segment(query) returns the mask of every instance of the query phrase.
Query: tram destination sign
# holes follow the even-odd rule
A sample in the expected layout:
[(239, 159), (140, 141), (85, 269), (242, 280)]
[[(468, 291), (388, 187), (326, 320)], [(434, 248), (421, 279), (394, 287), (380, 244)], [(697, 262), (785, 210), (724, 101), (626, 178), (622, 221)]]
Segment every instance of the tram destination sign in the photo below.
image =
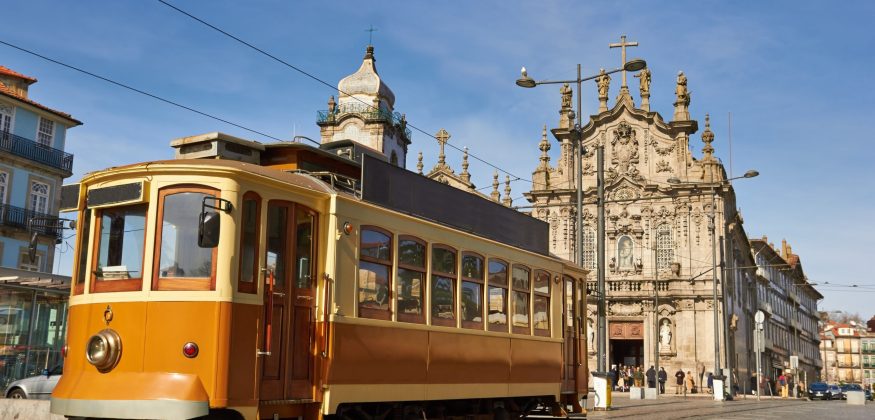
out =
[(547, 223), (479, 196), (436, 181), (367, 155), (362, 155), (362, 199), (367, 202), (449, 226), (486, 238), (544, 255), (549, 255), (548, 241), (549, 227)]

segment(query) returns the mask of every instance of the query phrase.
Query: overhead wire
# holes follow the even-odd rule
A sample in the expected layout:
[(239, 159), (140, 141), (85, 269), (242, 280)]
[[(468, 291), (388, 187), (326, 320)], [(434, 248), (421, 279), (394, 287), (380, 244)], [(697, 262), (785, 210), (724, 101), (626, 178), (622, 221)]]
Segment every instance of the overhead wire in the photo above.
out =
[[(309, 72), (284, 60), (269, 52), (243, 39), (180, 8), (164, 0), (155, 0), (160, 3), (226, 36), (241, 44), (254, 50), (261, 54), (298, 72), (305, 76), (342, 94), (346, 95), (372, 109), (380, 111), (372, 104), (368, 103), (341, 90), (337, 87)], [(469, 157), (510, 176), (514, 178), (511, 182), (522, 181), (532, 182), (531, 180), (523, 178), (484, 159), (474, 154), (469, 152)], [(418, 132), (419, 132), (436, 141), (441, 142), (435, 135), (428, 132), (408, 122), (407, 126)], [(464, 151), (463, 149), (447, 142), (445, 145), (460, 152)]]
[(233, 126), (247, 131), (253, 133), (279, 141), (282, 141), (282, 139), (231, 121), (174, 101), (126, 84), (113, 80), (109, 78), (81, 68), (71, 65), (17, 45), (1, 40), (0, 44), (10, 47), (53, 63), (87, 75), (123, 88), (152, 98), (163, 102), (195, 113)]

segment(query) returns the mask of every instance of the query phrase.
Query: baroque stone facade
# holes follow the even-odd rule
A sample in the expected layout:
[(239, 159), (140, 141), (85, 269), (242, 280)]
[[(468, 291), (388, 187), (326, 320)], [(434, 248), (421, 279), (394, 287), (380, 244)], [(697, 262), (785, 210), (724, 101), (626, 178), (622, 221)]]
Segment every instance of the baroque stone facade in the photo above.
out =
[[(714, 155), (714, 136), (706, 116), (701, 158), (693, 157), (690, 138), (698, 129), (698, 122), (690, 118), (687, 77), (681, 72), (676, 81), (673, 121), (665, 121), (659, 113), (650, 111), (650, 70), (637, 74), (643, 106), (636, 106), (627, 86), (622, 86), (612, 108), (607, 103), (610, 78), (606, 74), (598, 79), (600, 110), (580, 129), (585, 152), (578, 158), (574, 152), (575, 130), (571, 88), (562, 86), (558, 126), (550, 130), (560, 152), (554, 165), (548, 153), (554, 146), (544, 133), (538, 144), (541, 159), (533, 174), (532, 190), (524, 195), (531, 204), (531, 215), (550, 224), (550, 252), (591, 269), (587, 282), (591, 293), (596, 290), (597, 205), (596, 200), (596, 148), (604, 147), (606, 284), (608, 330), (607, 365), (621, 364), (647, 366), (658, 364), (672, 374), (679, 369), (695, 372), (697, 385), (703, 385), (703, 373), (714, 371), (715, 337), (713, 310), (719, 314), (720, 367), (730, 367), (742, 390), (752, 374), (753, 357), (746, 356), (752, 347), (754, 270), (749, 245), (735, 203), (735, 195), (722, 164)], [(576, 161), (580, 157), (584, 196), (581, 233), (576, 231)], [(712, 296), (712, 231), (708, 228), (713, 210), (715, 226), (719, 297), (716, 306)], [(595, 334), (589, 333), (590, 367), (596, 367)], [(596, 326), (596, 304), (593, 298), (588, 306), (588, 326)], [(582, 250), (575, 249), (577, 234), (582, 235)]]

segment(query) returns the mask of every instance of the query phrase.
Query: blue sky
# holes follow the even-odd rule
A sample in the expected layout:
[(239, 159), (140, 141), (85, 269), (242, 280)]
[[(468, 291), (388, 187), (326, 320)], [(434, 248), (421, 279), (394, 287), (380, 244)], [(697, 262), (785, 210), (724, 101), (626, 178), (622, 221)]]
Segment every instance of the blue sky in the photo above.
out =
[[(778, 245), (785, 237), (800, 256), (810, 280), (817, 283), (875, 285), (866, 263), (875, 244), (872, 154), (865, 126), (875, 114), (872, 83), (865, 76), (875, 58), (867, 49), (875, 43), (871, 24), (875, 2), (717, 1), (628, 2), (484, 1), (301, 2), (297, 1), (176, 1), (172, 3), (261, 47), (332, 84), (358, 68), (367, 40), (366, 28), (373, 25), (378, 70), (396, 95), (396, 110), (406, 113), (409, 122), (431, 134), (445, 127), (453, 136), (450, 142), (527, 179), (536, 166), (542, 125), (557, 125), (558, 85), (523, 90), (513, 85), (523, 64), (535, 79), (572, 78), (579, 62), (587, 75), (620, 65), (619, 52), (606, 47), (624, 34), (641, 45), (629, 53), (646, 59), (653, 74), (651, 106), (666, 118), (671, 117), (675, 74), (682, 69), (688, 77), (692, 94), (691, 114), (701, 123), (710, 112), (717, 156), (729, 164), (728, 115), (732, 114), (732, 168), (736, 175), (755, 167), (762, 176), (734, 184), (749, 236), (767, 236)], [(316, 115), (334, 91), (220, 35), (155, 1), (31, 1), (5, 4), (1, 39), (278, 137), (289, 138), (294, 134), (319, 138)], [(69, 131), (67, 150), (75, 154), (74, 180), (86, 172), (111, 166), (173, 156), (167, 143), (178, 137), (217, 130), (266, 142), (259, 136), (147, 98), (0, 45), (0, 63), (41, 80), (31, 88), (32, 99), (71, 113), (86, 124)], [(873, 315), (873, 291), (825, 286), (821, 308)], [(406, 165), (415, 168), (417, 152), (423, 151), (427, 168), (436, 161), (437, 148), (434, 140), (415, 132)], [(472, 161), (473, 180), (480, 188), (490, 185), (492, 168)], [(595, 83), (586, 85), (583, 97), (584, 116), (594, 113), (597, 105)], [(513, 198), (531, 187), (522, 181), (513, 183)], [(59, 272), (69, 273), (70, 251), (59, 262)], [(449, 149), (448, 161), (458, 169), (461, 154)], [(692, 143), (697, 156), (702, 148), (697, 132)]]

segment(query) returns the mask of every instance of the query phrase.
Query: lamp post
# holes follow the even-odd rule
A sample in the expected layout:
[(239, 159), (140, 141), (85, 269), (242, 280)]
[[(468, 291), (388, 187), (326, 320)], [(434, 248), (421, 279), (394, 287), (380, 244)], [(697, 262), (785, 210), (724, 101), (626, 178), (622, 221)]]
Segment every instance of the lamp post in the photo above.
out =
[[(749, 170), (743, 176), (731, 178), (720, 181), (708, 183), (695, 183), (683, 182), (675, 176), (667, 180), (670, 184), (690, 186), (695, 188), (702, 187), (711, 187), (711, 207), (709, 217), (709, 223), (708, 227), (711, 234), (712, 278), (712, 291), (713, 311), (714, 333), (714, 376), (718, 378), (718, 372), (720, 372), (720, 337), (719, 333), (720, 323), (717, 305), (718, 300), (717, 285), (717, 256), (716, 233), (716, 192), (717, 188), (729, 184), (730, 181), (743, 178), (752, 178), (758, 176), (759, 172), (755, 170)], [(726, 364), (729, 365), (729, 344), (728, 329), (725, 322), (727, 317), (725, 303), (725, 281), (721, 286), (721, 292), (724, 298), (721, 305), (724, 319), (724, 333), (727, 345), (725, 351), (727, 355)], [(721, 386), (719, 398), (723, 399), (723, 390)], [(715, 385), (715, 399), (717, 399), (717, 388)]]
[[(546, 84), (576, 84), (577, 90), (577, 97), (576, 124), (574, 128), (575, 174), (577, 178), (576, 189), (576, 209), (575, 262), (582, 266), (583, 262), (582, 253), (582, 175), (581, 171), (582, 137), (581, 86), (584, 81), (593, 80), (605, 74), (611, 74), (622, 71), (638, 71), (646, 67), (646, 62), (641, 59), (633, 59), (626, 62), (622, 68), (618, 68), (596, 75), (581, 78), (581, 65), (577, 64), (577, 78), (572, 80), (545, 81), (536, 81), (528, 75), (524, 66), (521, 70), (521, 77), (515, 82), (519, 87), (530, 88)], [(597, 199), (598, 207), (597, 256), (598, 330), (597, 339), (598, 343), (597, 368), (599, 372), (606, 372), (606, 337), (605, 296), (605, 255), (604, 192), (604, 154), (603, 145), (597, 145), (597, 179), (598, 195)]]

